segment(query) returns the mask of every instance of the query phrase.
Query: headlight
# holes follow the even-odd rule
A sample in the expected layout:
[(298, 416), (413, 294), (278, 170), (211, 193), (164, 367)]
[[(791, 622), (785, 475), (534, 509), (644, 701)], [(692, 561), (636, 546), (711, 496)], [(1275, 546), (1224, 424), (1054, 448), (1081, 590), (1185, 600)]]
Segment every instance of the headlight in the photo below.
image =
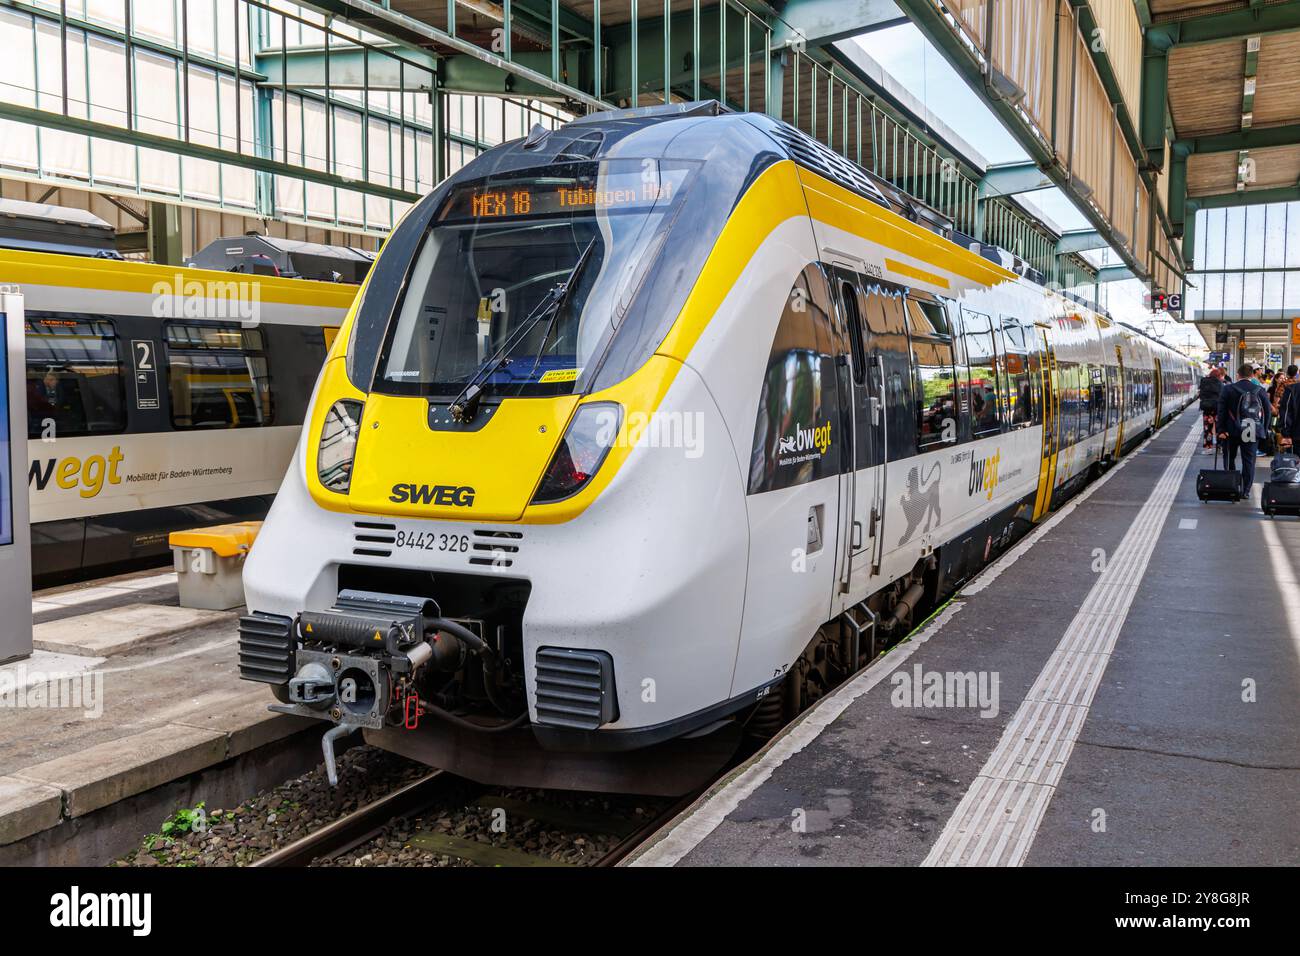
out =
[(575, 494), (595, 475), (618, 436), (623, 411), (617, 403), (593, 403), (580, 406), (555, 452), (541, 483), (532, 500), (533, 504), (552, 503), (568, 498)]
[(364, 404), (354, 400), (339, 400), (328, 410), (323, 423), (318, 452), (318, 476), (322, 485), (332, 491), (343, 494), (349, 490), (352, 469)]

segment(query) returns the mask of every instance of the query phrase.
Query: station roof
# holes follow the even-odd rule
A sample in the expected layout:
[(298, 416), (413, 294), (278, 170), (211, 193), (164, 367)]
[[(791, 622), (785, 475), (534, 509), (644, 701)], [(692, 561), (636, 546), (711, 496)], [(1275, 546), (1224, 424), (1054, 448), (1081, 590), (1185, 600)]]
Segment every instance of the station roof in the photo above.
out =
[(1173, 40), (1168, 67), (1168, 107), (1174, 142), (1187, 149), (1187, 194), (1189, 198), (1236, 196), (1246, 203), (1251, 192), (1294, 190), (1300, 180), (1300, 74), (1294, 65), (1300, 60), (1300, 5), (1290, 0), (1147, 0), (1152, 28)]

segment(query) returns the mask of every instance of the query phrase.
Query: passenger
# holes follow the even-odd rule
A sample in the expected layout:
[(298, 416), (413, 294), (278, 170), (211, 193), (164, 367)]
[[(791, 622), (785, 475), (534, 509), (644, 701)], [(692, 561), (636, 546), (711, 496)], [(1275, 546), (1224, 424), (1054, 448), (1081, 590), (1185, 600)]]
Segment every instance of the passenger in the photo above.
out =
[(1222, 368), (1216, 366), (1210, 370), (1210, 373), (1201, 379), (1199, 389), (1200, 409), (1203, 415), (1203, 447), (1208, 450), (1213, 447), (1215, 433), (1214, 428), (1219, 401), (1224, 385), (1224, 373)]
[(1216, 413), (1219, 440), (1227, 440), (1227, 470), (1236, 470), (1236, 457), (1241, 452), (1241, 474), (1243, 494), (1248, 497), (1253, 487), (1256, 461), (1261, 441), (1268, 429), (1271, 419), (1271, 409), (1266, 392), (1255, 378), (1256, 369), (1245, 363), (1238, 370), (1238, 381), (1223, 388)]
[(1297, 366), (1291, 365), (1284, 371), (1280, 371), (1274, 378), (1269, 393), (1272, 407), (1275, 415), (1280, 413), (1281, 402), (1284, 394), (1289, 385), (1295, 381)]
[(1291, 448), (1293, 454), (1300, 446), (1300, 387), (1296, 383), (1300, 369), (1294, 364), (1287, 368), (1286, 374), (1291, 380), (1291, 384), (1278, 392), (1279, 398), (1278, 431), (1282, 448)]
[[(1271, 415), (1271, 392), (1270, 383), (1272, 372), (1266, 366), (1256, 363), (1254, 367), (1254, 380), (1265, 392), (1264, 397)], [(1272, 456), (1275, 450), (1271, 427), (1260, 433), (1257, 449), (1257, 456)]]

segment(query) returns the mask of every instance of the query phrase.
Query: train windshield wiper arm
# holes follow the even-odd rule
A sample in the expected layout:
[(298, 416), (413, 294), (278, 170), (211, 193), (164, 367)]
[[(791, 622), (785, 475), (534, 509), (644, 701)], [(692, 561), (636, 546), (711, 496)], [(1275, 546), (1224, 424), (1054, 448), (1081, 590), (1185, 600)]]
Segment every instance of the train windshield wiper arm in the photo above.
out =
[(535, 372), (545, 350), (548, 341), (562, 312), (568, 301), (571, 293), (577, 284), (590, 258), (596, 242), (594, 237), (583, 250), (569, 275), (561, 286), (557, 286), (554, 305), (551, 309), (547, 328), (538, 347), (530, 373)]
[(449, 405), (452, 419), (460, 424), (471, 421), (483, 397), (486, 380), (511, 361), (510, 352), (545, 315), (556, 315), (568, 299), (569, 292), (584, 268), (596, 243), (594, 237), (584, 249), (567, 278), (548, 293), (533, 311), (467, 382), (462, 390)]

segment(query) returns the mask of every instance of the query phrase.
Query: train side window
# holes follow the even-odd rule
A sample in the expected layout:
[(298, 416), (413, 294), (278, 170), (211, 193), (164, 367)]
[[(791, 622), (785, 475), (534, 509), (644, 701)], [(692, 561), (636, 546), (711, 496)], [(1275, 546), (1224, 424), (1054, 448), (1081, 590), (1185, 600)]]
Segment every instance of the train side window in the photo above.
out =
[(1004, 386), (1008, 409), (1009, 421), (1012, 426), (1018, 428), (1028, 426), (1033, 420), (1033, 393), (1028, 353), (1025, 341), (1023, 328), (1012, 318), (1002, 317), (1005, 346), (1005, 351), (1001, 359), (1004, 376)]
[(1043, 354), (1035, 347), (1029, 353), (1027, 358), (1032, 400), (1032, 410), (1031, 425), (1040, 425), (1045, 423), (1045, 411), (1047, 400), (1043, 393), (1042, 377), (1043, 373)]
[(1106, 391), (1106, 374), (1104, 366), (1096, 365), (1089, 365), (1090, 374), (1089, 391), (1089, 411), (1090, 433), (1097, 434), (1105, 429), (1106, 421), (1107, 396)]
[(900, 290), (877, 283), (866, 286), (864, 312), (870, 336), (870, 349), (882, 362), (885, 394), (886, 450), (888, 460), (894, 461), (913, 456), (917, 453), (917, 431), (912, 400), (913, 390), (912, 355), (908, 339), (906, 313), (917, 304), (905, 298)]
[(263, 330), (230, 324), (169, 322), (164, 325), (172, 425), (178, 429), (254, 427), (273, 424), (274, 413)]
[(942, 305), (936, 302), (912, 298), (906, 299), (907, 319), (908, 325), (913, 335), (934, 336), (951, 339), (952, 329), (946, 312)]
[(1063, 446), (1074, 445), (1084, 436), (1080, 431), (1081, 412), (1082, 376), (1083, 370), (1077, 362), (1064, 363), (1065, 384), (1064, 395), (1068, 397), (1068, 403), (1064, 404), (1062, 417), (1065, 436), (1062, 441)]
[(852, 354), (852, 371), (854, 383), (859, 386), (865, 385), (866, 354), (863, 336), (862, 322), (856, 289), (853, 283), (845, 279), (839, 279), (837, 285), (843, 316), (849, 332)]
[(845, 426), (840, 414), (829, 296), (825, 278), (818, 264), (810, 264), (796, 277), (778, 325), (763, 380), (750, 459), (748, 493), (756, 494), (817, 480), (840, 471), (840, 450), (848, 447), (841, 433)]
[(114, 325), (106, 319), (29, 314), (25, 326), (26, 378), (29, 438), (77, 436), (120, 432), (127, 428), (123, 373)]
[(1001, 431), (1000, 386), (998, 370), (998, 356), (991, 319), (986, 314), (962, 309), (963, 338), (968, 364), (969, 413), (972, 434), (978, 438)]
[(918, 382), (918, 390), (916, 399), (918, 444), (921, 449), (940, 444), (951, 444), (957, 440), (957, 397), (952, 344), (948, 341), (931, 338), (914, 337), (912, 343)]

